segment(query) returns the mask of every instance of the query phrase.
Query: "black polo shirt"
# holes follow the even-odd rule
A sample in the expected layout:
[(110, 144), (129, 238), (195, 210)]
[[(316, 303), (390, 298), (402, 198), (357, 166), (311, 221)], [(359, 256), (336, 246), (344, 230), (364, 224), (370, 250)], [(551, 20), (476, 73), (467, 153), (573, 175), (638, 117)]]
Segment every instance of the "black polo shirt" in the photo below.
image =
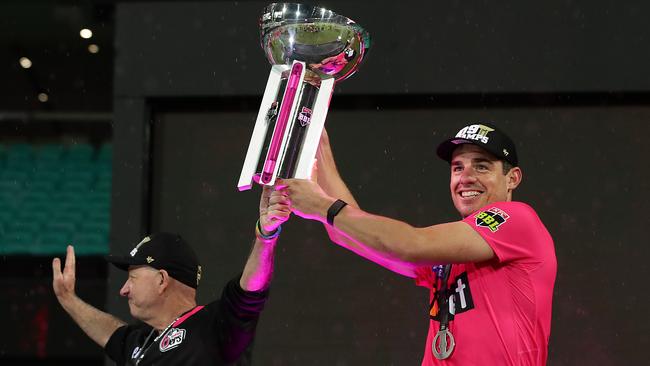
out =
[(110, 338), (105, 347), (105, 353), (118, 365), (135, 365), (136, 360), (142, 356), (139, 366), (154, 365), (212, 365), (227, 365), (239, 360), (238, 365), (249, 365), (253, 340), (258, 319), (268, 295), (268, 291), (262, 292), (247, 292), (240, 288), (239, 277), (230, 281), (224, 288), (221, 299), (202, 306), (198, 306), (184, 314), (159, 337), (157, 332), (151, 333), (152, 327), (143, 323), (124, 326), (117, 329)]

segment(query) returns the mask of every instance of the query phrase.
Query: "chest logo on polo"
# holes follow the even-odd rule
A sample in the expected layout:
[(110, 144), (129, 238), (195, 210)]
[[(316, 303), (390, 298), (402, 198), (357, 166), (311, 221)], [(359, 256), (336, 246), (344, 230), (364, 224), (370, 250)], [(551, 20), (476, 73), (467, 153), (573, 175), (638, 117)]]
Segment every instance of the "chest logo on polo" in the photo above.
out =
[(496, 207), (493, 207), (489, 209), (481, 212), (475, 215), (476, 222), (476, 226), (485, 227), (490, 228), (491, 232), (495, 232), (499, 230), (500, 226), (506, 222), (510, 216), (502, 210)]
[(173, 349), (177, 347), (182, 343), (185, 338), (186, 334), (186, 329), (172, 328), (164, 335), (159, 344), (159, 348), (160, 352), (166, 352)]
[(439, 300), (437, 294), (437, 290), (434, 286), (432, 290), (434, 299), (431, 305), (430, 312), (430, 318), (440, 322), (441, 306), (448, 306), (448, 312), (449, 320), (454, 320), (455, 315), (474, 309), (474, 303), (468, 279), (467, 272), (463, 272), (455, 278), (453, 284), (451, 282), (447, 291), (448, 297), (444, 304), (438, 304)]

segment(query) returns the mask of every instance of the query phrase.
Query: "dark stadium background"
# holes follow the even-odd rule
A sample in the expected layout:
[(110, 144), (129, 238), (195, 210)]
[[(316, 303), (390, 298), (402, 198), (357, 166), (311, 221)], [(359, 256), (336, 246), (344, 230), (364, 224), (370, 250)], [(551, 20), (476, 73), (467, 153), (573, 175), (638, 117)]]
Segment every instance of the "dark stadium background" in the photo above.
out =
[[(79, 249), (77, 293), (90, 303), (128, 320), (126, 302), (117, 295), (126, 275), (107, 266), (101, 257), (108, 252), (125, 252), (147, 232), (178, 231), (199, 251), (205, 272), (198, 299), (203, 303), (218, 296), (222, 285), (241, 270), (252, 240), (259, 190), (238, 193), (236, 185), (269, 67), (259, 47), (257, 23), (264, 1), (7, 1), (0, 3), (0, 315), (4, 328), (0, 336), (0, 365), (103, 365), (102, 351), (88, 340), (57, 304), (51, 290), (51, 257), (61, 256), (70, 241)], [(541, 2), (467, 2), (455, 0), (430, 2), (400, 1), (321, 1), (323, 5), (354, 19), (371, 32), (374, 44), (358, 73), (336, 87), (327, 124), (339, 168), (363, 208), (420, 226), (457, 219), (448, 194), (448, 167), (434, 156), (435, 144), (469, 122), (492, 121), (507, 130), (517, 142), (525, 180), (514, 197), (535, 207), (555, 239), (558, 267), (548, 365), (647, 365), (650, 328), (648, 286), (649, 169), (650, 145), (650, 29), (647, 24), (650, 5), (644, 1), (556, 0)], [(320, 225), (293, 218), (284, 228), (277, 255), (272, 295), (259, 325), (254, 354), (257, 365), (418, 365), (423, 351), (427, 324), (428, 291), (330, 243)], [(94, 31), (90, 40), (78, 36), (83, 27)], [(28, 70), (19, 65), (21, 56), (33, 61)], [(98, 53), (88, 52), (91, 44), (98, 46)]]

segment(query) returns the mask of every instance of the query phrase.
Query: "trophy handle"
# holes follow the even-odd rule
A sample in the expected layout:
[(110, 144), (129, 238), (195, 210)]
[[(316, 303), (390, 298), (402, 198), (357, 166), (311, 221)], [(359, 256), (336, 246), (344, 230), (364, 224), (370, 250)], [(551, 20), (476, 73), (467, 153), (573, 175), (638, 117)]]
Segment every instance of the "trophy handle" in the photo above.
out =
[(310, 125), (307, 131), (298, 162), (294, 177), (301, 179), (310, 179), (312, 171), (314, 160), (324, 126), (333, 92), (333, 87), (335, 82), (335, 78), (328, 78), (321, 81), (319, 93), (316, 99)]
[[(336, 78), (319, 79), (319, 87), (306, 80), (306, 63), (294, 60), (290, 68), (286, 65), (277, 65), (272, 67), (267, 84), (240, 177), (238, 187), (240, 191), (251, 189), (253, 181), (265, 185), (274, 185), (277, 177), (306, 179), (310, 178), (315, 157), (326, 118)], [(261, 153), (268, 144), (268, 148), (264, 160), (260, 161)], [(282, 94), (280, 94), (282, 85), (286, 85)], [(280, 97), (282, 103), (277, 103)], [(271, 132), (270, 126), (274, 126)]]
[(269, 118), (267, 118), (267, 114), (275, 101), (281, 84), (283, 72), (289, 70), (289, 65), (273, 65), (271, 69), (255, 124), (238, 184), (239, 191), (249, 190), (252, 186), (253, 179), (263, 147), (269, 124)]
[(294, 61), (291, 68), (283, 97), (280, 106), (280, 110), (263, 167), (260, 179), (260, 183), (267, 185), (273, 185), (279, 166), (278, 162), (281, 152), (286, 144), (287, 138), (286, 130), (290, 122), (290, 118), (295, 114), (297, 96), (302, 92), (302, 84), (305, 74), (305, 64), (302, 62)]

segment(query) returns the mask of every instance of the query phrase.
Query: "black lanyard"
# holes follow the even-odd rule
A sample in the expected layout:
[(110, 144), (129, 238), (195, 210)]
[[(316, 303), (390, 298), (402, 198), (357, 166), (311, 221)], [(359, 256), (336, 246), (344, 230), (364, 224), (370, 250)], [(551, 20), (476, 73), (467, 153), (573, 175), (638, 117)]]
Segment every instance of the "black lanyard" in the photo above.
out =
[(442, 330), (447, 329), (449, 321), (449, 298), (448, 294), (449, 290), (448, 281), (451, 270), (452, 264), (448, 264), (443, 266), (436, 269), (437, 273), (438, 283), (436, 292), (440, 315), (439, 316), (440, 329)]
[(436, 288), (437, 301), (439, 308), (439, 318), (440, 327), (432, 342), (432, 352), (436, 359), (443, 360), (449, 358), (453, 352), (455, 347), (455, 340), (448, 328), (450, 314), (449, 307), (449, 298), (448, 294), (449, 290), (448, 281), (452, 265), (448, 263), (447, 265), (434, 267), (433, 269), (437, 274), (438, 282)]
[(155, 332), (155, 328), (153, 328), (145, 340), (140, 350), (137, 354), (134, 363), (137, 366), (138, 366), (144, 357), (146, 353), (152, 345), (159, 341), (159, 340), (172, 326), (181, 317), (179, 316), (166, 327), (151, 343), (147, 345), (149, 340)]

